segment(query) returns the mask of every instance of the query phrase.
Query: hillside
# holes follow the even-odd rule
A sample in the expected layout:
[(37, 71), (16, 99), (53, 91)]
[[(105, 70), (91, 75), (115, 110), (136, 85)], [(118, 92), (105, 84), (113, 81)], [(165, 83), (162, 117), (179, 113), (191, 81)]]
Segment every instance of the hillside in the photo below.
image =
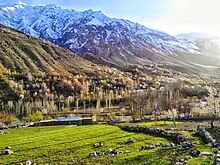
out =
[[(103, 87), (103, 83), (108, 89), (118, 85), (117, 82), (120, 82), (121, 87), (129, 86), (128, 81), (132, 81), (127, 74), (116, 69), (112, 69), (104, 66), (99, 66), (88, 61), (76, 55), (70, 51), (55, 45), (47, 41), (42, 40), (1, 25), (0, 28), (0, 102), (12, 100), (17, 100), (18, 97), (23, 97), (29, 101), (33, 99), (33, 95), (39, 99), (43, 99), (46, 96), (50, 96), (54, 99), (53, 95), (59, 95), (67, 97), (69, 96), (78, 95), (83, 92), (98, 92), (95, 87)], [(94, 96), (96, 93), (93, 93)]]
[(14, 30), (1, 25), (0, 28), (0, 60), (3, 68), (6, 68), (12, 72), (16, 72), (26, 74), (24, 73), (29, 73), (42, 74), (46, 72), (66, 73), (79, 74), (90, 74), (95, 71), (97, 66), (79, 57), (70, 51), (67, 50), (38, 38), (32, 37), (28, 35)]
[(0, 78), (0, 102), (7, 101), (14, 99), (18, 99), (18, 95), (11, 89), (7, 82), (6, 82)]

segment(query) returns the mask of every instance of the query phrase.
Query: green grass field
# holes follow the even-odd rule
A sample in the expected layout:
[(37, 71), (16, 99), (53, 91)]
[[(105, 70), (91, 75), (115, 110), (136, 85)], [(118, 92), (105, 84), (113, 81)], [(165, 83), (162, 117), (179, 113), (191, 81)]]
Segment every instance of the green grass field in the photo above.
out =
[[(152, 150), (139, 151), (140, 147), (146, 144), (169, 143), (168, 140), (160, 137), (156, 137), (149, 135), (136, 133), (126, 132), (114, 126), (98, 125), (93, 125), (89, 126), (70, 127), (64, 126), (44, 127), (22, 128), (5, 130), (9, 134), (0, 135), (0, 164), (14, 164), (22, 162), (28, 159), (35, 163), (64, 164), (130, 164), (169, 164), (177, 158), (178, 153), (175, 147), (169, 147), (162, 149), (156, 148)], [(123, 153), (116, 156), (103, 156), (92, 158), (87, 158), (87, 156), (90, 152), (97, 151), (104, 152), (111, 148), (119, 151), (123, 151)], [(10, 145), (14, 153), (10, 155), (4, 155), (5, 147)], [(99, 142), (102, 141), (104, 145), (99, 148), (93, 148), (93, 144)], [(135, 138), (135, 143), (129, 144), (124, 144), (130, 138)]]
[[(136, 123), (133, 125), (147, 126), (148, 127), (162, 125), (173, 125), (174, 124), (173, 121), (155, 121), (157, 122), (153, 121), (149, 121), (151, 122), (144, 122)], [(183, 122), (176, 122), (176, 124), (180, 124)]]

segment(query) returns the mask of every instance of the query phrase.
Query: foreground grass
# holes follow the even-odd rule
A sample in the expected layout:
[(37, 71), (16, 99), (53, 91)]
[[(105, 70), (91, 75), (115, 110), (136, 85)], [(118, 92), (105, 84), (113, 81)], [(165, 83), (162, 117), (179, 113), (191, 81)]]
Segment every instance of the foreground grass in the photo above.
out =
[[(15, 164), (19, 162), (22, 162), (28, 159), (35, 163), (66, 164), (126, 164), (169, 164), (172, 159), (170, 155), (175, 154), (175, 148), (158, 149), (143, 151), (139, 151), (140, 147), (145, 144), (169, 143), (166, 139), (143, 134), (132, 133), (123, 131), (117, 127), (101, 125), (97, 125), (91, 126), (68, 127), (64, 126), (44, 127), (22, 128), (7, 130), (8, 134), (0, 135), (0, 164)], [(101, 151), (103, 152), (111, 148), (119, 151), (123, 151), (124, 153), (117, 156), (104, 156), (96, 158), (86, 158), (89, 153), (95, 151)], [(4, 155), (5, 146), (11, 146), (15, 154), (9, 155)], [(100, 141), (104, 142), (104, 146), (100, 148), (93, 148), (93, 144)], [(135, 143), (131, 144), (125, 144), (128, 138), (135, 138)]]
[[(176, 161), (185, 156), (185, 154), (179, 154), (176, 147), (158, 148), (151, 150), (140, 151), (139, 148), (145, 144), (170, 143), (167, 139), (139, 133), (126, 132), (118, 128), (118, 127), (102, 125), (91, 125), (89, 126), (82, 126), (74, 127), (62, 126), (44, 127), (22, 128), (5, 130), (9, 134), (0, 135), (0, 164), (14, 164), (22, 162), (28, 159), (35, 163), (64, 164), (101, 164), (99, 165), (116, 164), (157, 164), (166, 165)], [(119, 151), (123, 151), (123, 153), (116, 156), (104, 156), (92, 158), (87, 158), (87, 156), (90, 152), (99, 151), (104, 152), (111, 148)], [(200, 141), (198, 137), (194, 137), (192, 132), (182, 132), (187, 136), (192, 139), (193, 142), (197, 142), (196, 146), (202, 151), (211, 151), (210, 148), (199, 143)], [(202, 164), (203, 161), (206, 164), (212, 164), (214, 158), (208, 157), (198, 157), (190, 160), (187, 164)], [(5, 147), (7, 146), (11, 146), (14, 153), (11, 155), (4, 155)], [(93, 148), (93, 144), (98, 142), (103, 142), (103, 146), (99, 148)], [(135, 143), (129, 144), (124, 144), (130, 138), (135, 138)]]

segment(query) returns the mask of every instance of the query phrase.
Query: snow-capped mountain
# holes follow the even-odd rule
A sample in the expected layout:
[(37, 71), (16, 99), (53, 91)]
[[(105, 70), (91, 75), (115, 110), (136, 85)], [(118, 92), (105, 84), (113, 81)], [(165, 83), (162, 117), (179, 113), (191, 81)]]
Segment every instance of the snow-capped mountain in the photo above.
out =
[(204, 38), (202, 39), (211, 38), (216, 38), (218, 37), (210, 34), (204, 33), (194, 32), (190, 32), (192, 33), (185, 33), (176, 35), (175, 37), (181, 39), (185, 39), (193, 41), (197, 39), (199, 39)]
[(37, 6), (29, 6), (21, 3), (17, 4), (4, 6), (0, 6), (0, 23), (2, 24), (32, 35), (38, 37), (48, 40), (61, 46), (69, 49), (86, 58), (90, 54), (119, 65), (136, 64), (144, 64), (154, 62), (178, 64), (182, 64), (181, 58), (180, 54), (194, 54), (201, 55), (203, 54), (194, 42), (188, 41), (183, 39), (179, 39), (163, 32), (156, 30), (147, 28), (137, 23), (122, 19), (111, 18), (98, 11), (86, 10), (88, 11), (76, 11), (72, 9), (63, 9), (55, 5)]

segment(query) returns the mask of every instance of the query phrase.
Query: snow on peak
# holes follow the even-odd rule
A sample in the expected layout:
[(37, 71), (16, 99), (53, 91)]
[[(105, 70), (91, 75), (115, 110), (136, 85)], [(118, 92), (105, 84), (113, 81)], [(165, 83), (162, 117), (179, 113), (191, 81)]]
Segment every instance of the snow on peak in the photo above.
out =
[(15, 5), (6, 7), (2, 7), (2, 10), (7, 11), (13, 11), (17, 9), (23, 9), (24, 8), (24, 4), (17, 4)]
[(19, 1), (18, 4), (21, 5), (26, 5), (26, 3), (24, 3), (21, 1)]
[(82, 13), (90, 14), (94, 12), (92, 11), (94, 10), (90, 9), (85, 11)]
[(105, 15), (100, 11), (94, 11), (90, 9), (83, 12), (83, 17), (88, 18), (90, 21), (86, 24), (100, 26), (104, 26), (104, 25), (112, 22), (111, 18), (110, 18)]
[(103, 26), (104, 25), (101, 21), (96, 18), (94, 18), (89, 22), (86, 24), (94, 25)]

